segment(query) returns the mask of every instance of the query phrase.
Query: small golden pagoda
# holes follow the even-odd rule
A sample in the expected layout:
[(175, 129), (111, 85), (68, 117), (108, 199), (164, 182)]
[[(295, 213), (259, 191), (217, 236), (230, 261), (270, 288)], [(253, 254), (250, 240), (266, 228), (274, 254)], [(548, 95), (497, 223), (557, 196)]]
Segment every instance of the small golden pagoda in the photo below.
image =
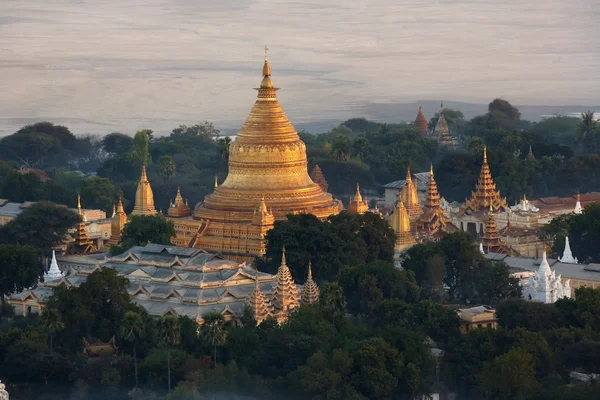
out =
[(438, 238), (447, 232), (453, 232), (458, 229), (452, 224), (451, 218), (447, 217), (441, 207), (440, 195), (439, 195), (433, 171), (433, 166), (430, 164), (430, 175), (426, 201), (422, 215), (415, 221), (415, 227), (420, 237), (427, 238)]
[(396, 237), (394, 249), (397, 253), (405, 250), (417, 243), (411, 232), (409, 215), (401, 199), (399, 200), (392, 216), (392, 221), (391, 225), (396, 233)]
[(369, 211), (368, 202), (365, 200), (363, 200), (360, 190), (359, 184), (357, 183), (355, 196), (351, 200), (348, 206), (348, 212), (358, 214), (362, 214)]
[(249, 295), (246, 301), (246, 304), (250, 311), (257, 325), (263, 322), (267, 317), (272, 315), (273, 307), (269, 299), (265, 296), (260, 288), (259, 283), (259, 273), (256, 269), (255, 287), (254, 291)]
[(274, 307), (273, 315), (279, 323), (284, 323), (287, 319), (290, 313), (297, 309), (300, 305), (300, 295), (292, 277), (289, 268), (286, 263), (285, 252), (285, 248), (283, 248), (281, 264), (277, 273), (277, 285), (273, 294), (272, 303)]
[(309, 176), (305, 146), (279, 104), (276, 95), (277, 88), (273, 86), (269, 62), (265, 56), (262, 81), (258, 90), (258, 97), (249, 115), (229, 149), (228, 174), (224, 182), (214, 188), (214, 192), (206, 196), (203, 202), (195, 207), (192, 217), (172, 218), (177, 235), (173, 242), (180, 246), (198, 247), (210, 252), (217, 253), (236, 261), (249, 261), (265, 253), (264, 235), (272, 225), (256, 225), (255, 214), (259, 203), (263, 200), (274, 220), (285, 220), (288, 214), (308, 213), (325, 220), (329, 215), (339, 213), (343, 208), (342, 204), (319, 186)]
[(429, 132), (428, 122), (422, 110), (422, 108), (420, 105), (418, 112), (418, 114), (414, 122), (414, 126), (417, 131), (422, 135), (424, 136), (428, 136)]
[(407, 210), (408, 214), (411, 219), (415, 218), (423, 212), (419, 204), (419, 200), (416, 186), (413, 182), (410, 167), (410, 165), (407, 170), (406, 182), (404, 186), (399, 193), (399, 198), (405, 206)]
[(484, 230), (484, 232), (480, 235), (481, 243), (482, 247), (488, 252), (502, 254), (506, 254), (512, 256), (520, 256), (517, 252), (509, 248), (506, 244), (501, 241), (498, 231), (496, 223), (492, 206), (489, 206), (488, 216)]
[(483, 162), (475, 193), (472, 192), (471, 198), (465, 201), (460, 211), (462, 213), (472, 213), (483, 212), (491, 205), (494, 211), (505, 211), (508, 207), (506, 200), (506, 198), (502, 198), (493, 181), (487, 160), (487, 151), (485, 145), (484, 148)]
[(311, 263), (309, 260), (308, 267), (308, 276), (303, 288), (302, 292), (301, 301), (302, 304), (318, 304), (320, 296), (320, 291), (318, 285), (314, 281), (312, 277), (312, 272)]
[(143, 165), (140, 179), (137, 186), (135, 204), (134, 209), (131, 215), (153, 215), (157, 214), (154, 203), (153, 193), (149, 182), (147, 178), (146, 171), (146, 167), (147, 166)]
[(329, 186), (320, 167), (317, 165), (315, 165), (310, 174), (311, 179), (320, 186), (323, 191), (327, 192)]
[(128, 222), (128, 219), (123, 207), (122, 200), (120, 197), (118, 204), (111, 220), (111, 236), (107, 243), (108, 246), (111, 247), (116, 245), (120, 243), (121, 239), (121, 234), (125, 226)]
[(179, 186), (178, 187), (176, 196), (174, 202), (170, 206), (167, 213), (168, 216), (176, 218), (183, 217), (191, 215), (190, 207), (189, 209), (186, 201), (182, 198)]
[(72, 255), (77, 254), (83, 254), (92, 253), (97, 251), (96, 247), (93, 243), (93, 241), (89, 239), (85, 225), (80, 199), (80, 195), (78, 194), (77, 202), (78, 212), (80, 219), (76, 228), (74, 236), (74, 241), (67, 245), (66, 254)]

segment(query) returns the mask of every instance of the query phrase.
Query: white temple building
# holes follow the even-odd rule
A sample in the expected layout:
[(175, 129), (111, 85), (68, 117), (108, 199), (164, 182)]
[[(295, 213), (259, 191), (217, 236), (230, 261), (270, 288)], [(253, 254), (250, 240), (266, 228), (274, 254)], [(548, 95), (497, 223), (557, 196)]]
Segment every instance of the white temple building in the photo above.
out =
[(9, 400), (9, 396), (8, 392), (7, 392), (4, 384), (0, 381), (0, 400)]
[(559, 298), (571, 298), (570, 280), (567, 280), (563, 283), (559, 274), (557, 277), (550, 267), (546, 257), (546, 252), (545, 250), (538, 270), (531, 276), (523, 287), (522, 294), (525, 299), (531, 301), (536, 301), (548, 304), (556, 302)]
[(578, 192), (577, 197), (577, 199), (576, 204), (574, 209), (574, 213), (577, 214), (582, 214), (583, 211), (580, 200), (580, 195)]
[(558, 260), (563, 263), (576, 264), (578, 263), (578, 259), (572, 255), (572, 253), (570, 247), (568, 235), (565, 239), (565, 249), (564, 249), (562, 257), (558, 257)]
[(54, 249), (53, 251), (51, 264), (49, 270), (45, 273), (44, 274), (44, 282), (48, 282), (57, 280), (61, 279), (65, 276), (63, 272), (59, 269)]

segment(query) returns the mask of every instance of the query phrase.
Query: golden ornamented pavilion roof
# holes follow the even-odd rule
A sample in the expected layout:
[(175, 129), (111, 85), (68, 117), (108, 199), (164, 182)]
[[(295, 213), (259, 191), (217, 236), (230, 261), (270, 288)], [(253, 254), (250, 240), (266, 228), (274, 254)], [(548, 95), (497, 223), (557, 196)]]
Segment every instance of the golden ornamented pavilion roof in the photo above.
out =
[(513, 256), (519, 256), (518, 252), (515, 251), (509, 248), (506, 244), (501, 241), (495, 220), (492, 206), (490, 204), (488, 212), (488, 216), (484, 230), (480, 237), (483, 248), (489, 252), (501, 254), (507, 254)]
[(272, 315), (273, 307), (271, 303), (267, 297), (263, 293), (259, 286), (259, 279), (258, 270), (256, 270), (255, 287), (254, 291), (249, 295), (247, 299), (246, 304), (249, 308), (253, 317), (258, 325), (263, 321), (269, 316)]
[(258, 90), (258, 97), (245, 122), (230, 146), (227, 178), (210, 194), (205, 197), (204, 202), (194, 210), (194, 219), (223, 220), (250, 223), (257, 203), (264, 197), (264, 201), (273, 211), (275, 218), (283, 220), (289, 213), (311, 213), (323, 219), (330, 215), (339, 213), (343, 207), (341, 203), (326, 192), (310, 178), (307, 167), (306, 147), (283, 111), (276, 97), (277, 90), (271, 81), (271, 69), (266, 56), (263, 67), (263, 79)]
[(308, 276), (303, 288), (302, 292), (301, 303), (304, 304), (318, 304), (320, 296), (320, 291), (318, 286), (312, 277), (312, 270), (311, 263), (309, 260), (308, 269)]
[(139, 180), (136, 192), (135, 206), (132, 215), (153, 215), (157, 214), (154, 203), (153, 193), (149, 182), (147, 178), (146, 171), (146, 166), (143, 164), (140, 180)]
[(70, 243), (67, 247), (67, 254), (82, 254), (91, 253), (97, 251), (96, 247), (93, 243), (89, 238), (87, 232), (84, 221), (80, 198), (80, 195), (78, 194), (77, 202), (78, 212), (80, 219), (76, 228), (74, 238), (74, 242)]
[(461, 213), (472, 213), (487, 210), (491, 204), (494, 211), (505, 211), (508, 207), (506, 198), (502, 198), (493, 181), (487, 159), (487, 148), (484, 146), (483, 162), (480, 174), (476, 188), (476, 191), (472, 192), (471, 198), (466, 201), (461, 208)]
[(451, 218), (447, 217), (441, 207), (440, 195), (439, 195), (433, 171), (433, 166), (430, 164), (430, 174), (427, 193), (427, 197), (423, 214), (415, 221), (415, 227), (420, 236), (427, 238), (437, 237), (446, 232), (452, 232), (458, 229), (451, 223)]
[(355, 195), (351, 200), (348, 206), (348, 212), (359, 214), (366, 213), (369, 209), (368, 204), (366, 200), (363, 201), (363, 198), (360, 192), (360, 188), (358, 183), (357, 183)]
[(179, 186), (177, 188), (177, 193), (174, 202), (170, 206), (166, 214), (170, 217), (182, 217), (189, 216), (191, 213), (189, 208), (186, 202), (183, 198), (181, 194)]
[(282, 252), (282, 261), (277, 273), (277, 285), (274, 292), (272, 301), (274, 308), (274, 315), (278, 322), (285, 322), (291, 312), (299, 307), (300, 295), (292, 277), (289, 268), (286, 263), (285, 252), (285, 247)]

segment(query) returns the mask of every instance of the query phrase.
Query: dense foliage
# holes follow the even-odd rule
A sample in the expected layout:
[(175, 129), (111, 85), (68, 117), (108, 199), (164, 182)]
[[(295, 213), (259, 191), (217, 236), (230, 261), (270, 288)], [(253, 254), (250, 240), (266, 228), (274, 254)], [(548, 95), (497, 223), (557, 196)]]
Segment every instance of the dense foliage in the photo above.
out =
[(176, 235), (173, 222), (168, 220), (164, 216), (160, 215), (132, 215), (129, 221), (121, 233), (121, 241), (118, 245), (111, 248), (112, 254), (120, 254), (134, 246), (143, 246), (148, 243), (163, 244), (167, 245), (171, 244), (171, 238), (174, 238)]

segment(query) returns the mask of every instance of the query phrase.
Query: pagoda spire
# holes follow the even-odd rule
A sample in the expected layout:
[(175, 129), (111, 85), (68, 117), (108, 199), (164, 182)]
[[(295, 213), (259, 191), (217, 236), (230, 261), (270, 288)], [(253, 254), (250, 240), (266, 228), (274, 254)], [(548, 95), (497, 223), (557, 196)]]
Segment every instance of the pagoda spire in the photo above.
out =
[(396, 233), (396, 238), (394, 248), (395, 251), (400, 252), (405, 250), (415, 244), (417, 244), (411, 232), (409, 215), (402, 201), (400, 199), (394, 211), (392, 226)]
[(255, 288), (253, 292), (249, 295), (246, 301), (246, 305), (248, 306), (253, 317), (256, 322), (256, 325), (258, 325), (264, 321), (267, 317), (271, 315), (272, 311), (272, 306), (269, 301), (264, 295), (259, 285), (259, 274), (258, 269), (256, 269), (255, 284)]
[(150, 183), (147, 178), (146, 169), (145, 163), (142, 168), (140, 179), (137, 186), (135, 204), (134, 209), (132, 213), (134, 215), (153, 215), (157, 214), (154, 204), (154, 199), (153, 194)]
[(215, 174), (214, 183), (214, 189), (217, 189), (219, 187), (218, 180), (218, 176), (219, 175)]
[(78, 214), (80, 218), (76, 230), (75, 228), (74, 241), (68, 244), (66, 254), (84, 254), (94, 252), (97, 250), (95, 246), (88, 236), (87, 230), (85, 226), (86, 218), (85, 214), (82, 210), (80, 196), (78, 193), (78, 199), (77, 204), (78, 210)]
[(59, 269), (56, 258), (55, 251), (54, 249), (52, 252), (52, 258), (51, 263), (49, 269), (44, 275), (44, 282), (48, 282), (60, 279), (64, 277), (64, 273)]
[(274, 292), (272, 301), (274, 308), (274, 315), (278, 322), (282, 323), (286, 321), (290, 313), (299, 307), (300, 295), (298, 289), (295, 284), (288, 266), (287, 267), (285, 256), (285, 248), (282, 249), (282, 261), (277, 273), (277, 285)]
[(319, 302), (320, 294), (319, 288), (312, 278), (312, 274), (311, 261), (309, 261), (308, 266), (308, 275), (302, 292), (301, 303), (304, 304), (316, 304)]
[(360, 187), (358, 181), (356, 187), (356, 191), (354, 196), (350, 202), (348, 206), (348, 212), (358, 214), (362, 214), (368, 211), (368, 204), (365, 198), (364, 201), (360, 191)]
[(425, 206), (428, 209), (437, 209), (441, 206), (440, 197), (437, 187), (437, 184), (434, 177), (433, 166), (434, 165), (430, 164), (429, 185), (428, 183), (427, 200)]
[(313, 181), (314, 182), (318, 184), (324, 192), (327, 192), (328, 188), (328, 184), (321, 169), (318, 165), (314, 165), (316, 166), (312, 169), (310, 176)]
[(418, 196), (417, 189), (412, 179), (410, 164), (407, 169), (407, 173), (404, 187), (403, 187), (399, 193), (399, 199), (406, 207), (408, 213), (411, 218), (420, 215), (423, 211), (419, 204), (419, 200)]
[(483, 211), (491, 205), (494, 211), (503, 211), (509, 208), (505, 198), (501, 198), (499, 190), (497, 190), (492, 178), (487, 158), (487, 147), (484, 145), (483, 154), (483, 161), (476, 189), (471, 195), (471, 196), (463, 205), (461, 209), (461, 213), (470, 213)]
[(167, 211), (167, 216), (177, 218), (182, 217), (189, 216), (191, 213), (189, 208), (185, 202), (181, 194), (180, 188), (178, 185), (177, 189), (177, 193), (174, 201)]
[(532, 146), (530, 143), (529, 148), (529, 152), (527, 156), (528, 159), (535, 159), (535, 157), (532, 151)]
[(558, 260), (563, 263), (576, 264), (578, 263), (578, 259), (572, 255), (571, 248), (570, 250), (569, 238), (567, 235), (565, 238), (565, 246), (562, 257), (558, 257)]
[(577, 214), (582, 214), (583, 212), (583, 211), (580, 200), (580, 194), (578, 191), (576, 199), (576, 204), (574, 209), (574, 213)]
[(128, 219), (123, 207), (122, 198), (119, 198), (117, 205), (116, 211), (114, 215), (111, 220), (111, 236), (107, 243), (111, 247), (120, 243), (121, 239), (121, 233), (128, 221)]
[(111, 218), (113, 218), (115, 216), (116, 212), (116, 206), (113, 202), (112, 213)]
[(80, 198), (80, 194), (78, 193), (77, 197), (77, 201), (78, 215), (83, 216), (81, 204)]
[(423, 136), (427, 136), (429, 132), (428, 123), (420, 105), (419, 107), (418, 114), (415, 120), (414, 125), (415, 129)]

